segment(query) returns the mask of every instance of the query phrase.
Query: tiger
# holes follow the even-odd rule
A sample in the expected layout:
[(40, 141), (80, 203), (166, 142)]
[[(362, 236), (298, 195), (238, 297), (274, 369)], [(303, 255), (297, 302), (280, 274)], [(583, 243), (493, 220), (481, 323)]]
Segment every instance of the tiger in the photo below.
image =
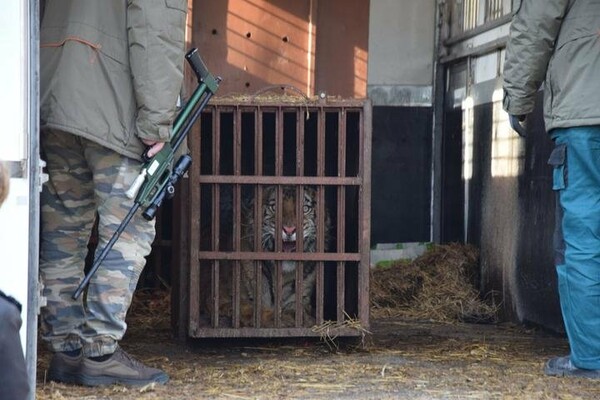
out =
[[(276, 299), (276, 269), (279, 264), (282, 273), (281, 300), (282, 323), (288, 327), (294, 321), (296, 302), (296, 275), (297, 261), (285, 260), (278, 263), (271, 260), (258, 261), (242, 260), (242, 297), (242, 302), (246, 301), (246, 304), (254, 304), (253, 299), (256, 292), (256, 265), (260, 265), (262, 277), (261, 290), (261, 318), (264, 325), (272, 325)], [(263, 191), (262, 212), (260, 231), (260, 249), (267, 252), (276, 251), (276, 229), (280, 229), (281, 244), (279, 248), (284, 252), (297, 252), (297, 207), (296, 203), (297, 187), (290, 185), (281, 186), (281, 226), (276, 226), (277, 204), (277, 185), (265, 186)], [(303, 195), (302, 238), (304, 252), (316, 252), (318, 243), (317, 230), (317, 212), (324, 212), (324, 250), (328, 250), (331, 233), (331, 219), (326, 207), (318, 207), (317, 190), (310, 186), (303, 186)], [(303, 277), (301, 294), (304, 325), (314, 325), (315, 318), (312, 303), (316, 280), (316, 266), (314, 261), (304, 261), (303, 266)], [(254, 201), (253, 199), (242, 208), (241, 245), (243, 251), (256, 251), (254, 244), (256, 230), (254, 214)], [(247, 319), (248, 313), (242, 312), (242, 318)]]

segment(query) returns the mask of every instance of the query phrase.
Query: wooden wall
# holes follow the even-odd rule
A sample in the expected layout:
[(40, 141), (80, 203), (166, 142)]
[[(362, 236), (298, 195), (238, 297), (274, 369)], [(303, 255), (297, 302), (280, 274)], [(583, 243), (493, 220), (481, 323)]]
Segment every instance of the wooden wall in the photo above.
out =
[(218, 96), (245, 94), (250, 95), (267, 89), (272, 85), (290, 85), (309, 96), (322, 92), (344, 98), (366, 98), (368, 43), (369, 1), (361, 0), (270, 0), (223, 0), (215, 1), (199, 0), (193, 2), (193, 16), (191, 20), (191, 45), (198, 47), (210, 70), (224, 79)]

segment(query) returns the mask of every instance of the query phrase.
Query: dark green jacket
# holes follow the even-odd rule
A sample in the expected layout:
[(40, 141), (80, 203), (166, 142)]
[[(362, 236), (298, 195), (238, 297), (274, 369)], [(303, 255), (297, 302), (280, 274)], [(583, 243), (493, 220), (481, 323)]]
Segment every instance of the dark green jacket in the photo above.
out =
[(41, 48), (40, 55), (41, 128), (55, 128), (87, 138), (129, 157), (139, 159), (144, 147), (140, 138), (166, 142), (170, 138), (176, 103), (183, 81), (184, 35), (187, 0), (46, 0), (40, 35)]
[(544, 117), (547, 130), (559, 128), (578, 126), (600, 125), (600, 0), (522, 0), (521, 5), (512, 21), (504, 68), (504, 109), (511, 115), (525, 115), (532, 111), (536, 92), (544, 81)]

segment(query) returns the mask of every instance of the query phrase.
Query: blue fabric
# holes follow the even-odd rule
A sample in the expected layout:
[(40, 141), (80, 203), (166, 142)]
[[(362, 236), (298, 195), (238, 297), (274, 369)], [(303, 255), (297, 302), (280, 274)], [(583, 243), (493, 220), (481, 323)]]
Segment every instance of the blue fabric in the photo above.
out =
[(562, 228), (564, 249), (564, 263), (556, 265), (558, 279), (560, 300), (564, 322), (571, 349), (571, 360), (576, 367), (588, 369), (600, 369), (600, 126), (591, 126), (560, 129), (553, 130), (552, 136), (557, 146), (563, 144), (566, 148), (564, 165), (554, 165), (554, 187), (557, 191), (563, 219), (557, 219), (557, 230)]

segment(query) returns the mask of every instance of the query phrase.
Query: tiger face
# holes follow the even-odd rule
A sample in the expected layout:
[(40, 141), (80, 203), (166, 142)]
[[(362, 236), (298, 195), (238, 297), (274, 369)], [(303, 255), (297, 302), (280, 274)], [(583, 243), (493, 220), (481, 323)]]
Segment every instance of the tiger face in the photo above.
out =
[[(282, 186), (281, 213), (281, 226), (276, 228), (277, 186), (270, 186), (265, 189), (263, 205), (263, 217), (261, 235), (261, 242), (263, 250), (270, 251), (275, 251), (276, 229), (281, 229), (281, 250), (284, 252), (293, 252), (297, 251), (297, 236), (299, 231), (297, 226), (300, 220), (296, 217), (298, 208), (296, 201), (297, 189), (293, 186)], [(303, 191), (302, 220), (302, 239), (304, 252), (315, 252), (317, 245), (317, 193), (314, 188), (305, 186)], [(325, 225), (326, 229), (325, 236), (325, 241), (327, 244), (329, 232), (329, 216), (327, 212), (325, 215)]]

